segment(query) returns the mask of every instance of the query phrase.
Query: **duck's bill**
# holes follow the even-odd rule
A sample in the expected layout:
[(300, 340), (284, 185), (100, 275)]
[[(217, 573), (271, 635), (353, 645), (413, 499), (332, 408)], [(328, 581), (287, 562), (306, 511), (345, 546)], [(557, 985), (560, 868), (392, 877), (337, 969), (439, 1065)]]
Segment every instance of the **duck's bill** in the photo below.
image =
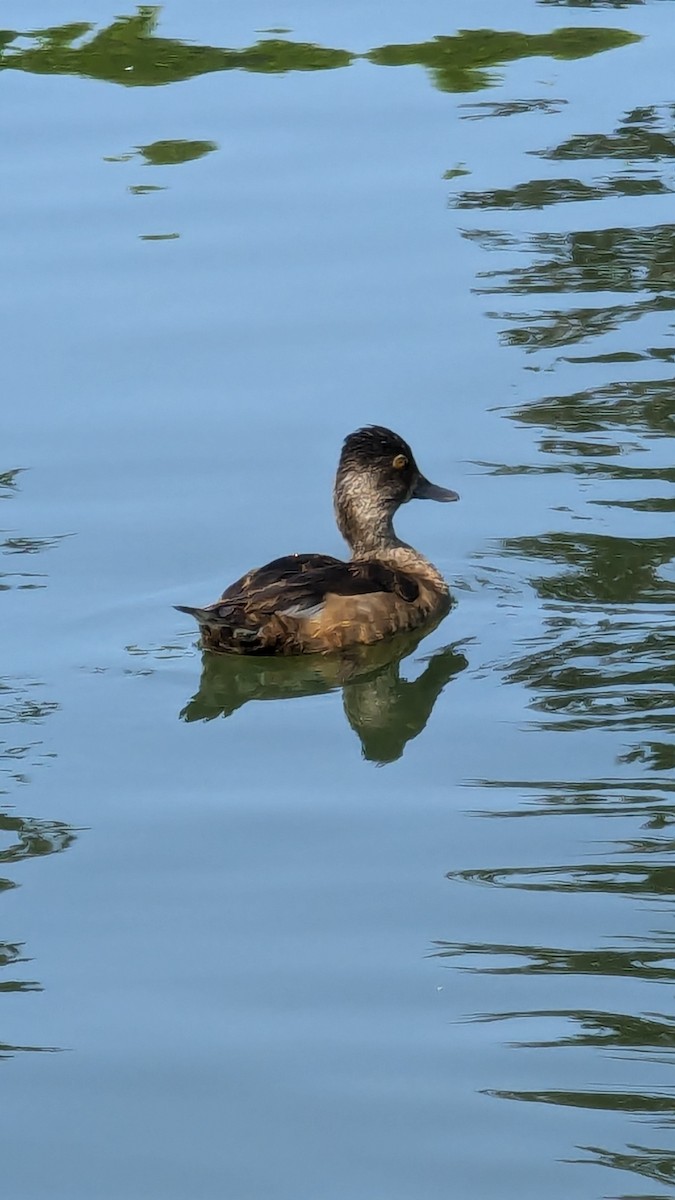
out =
[(452, 490), (441, 487), (430, 482), (424, 477), (420, 475), (418, 478), (412, 493), (413, 498), (439, 501), (440, 502), (447, 502), (456, 501), (460, 498), (457, 492)]

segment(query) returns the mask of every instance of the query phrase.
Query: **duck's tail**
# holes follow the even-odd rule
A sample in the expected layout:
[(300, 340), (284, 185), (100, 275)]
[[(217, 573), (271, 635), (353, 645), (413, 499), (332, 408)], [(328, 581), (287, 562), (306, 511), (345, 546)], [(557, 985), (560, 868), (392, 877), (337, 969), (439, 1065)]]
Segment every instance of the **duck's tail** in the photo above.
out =
[(212, 609), (196, 607), (191, 606), (175, 605), (174, 608), (178, 611), (185, 613), (191, 616), (201, 625), (213, 620), (214, 615)]
[(176, 609), (193, 617), (199, 625), (203, 647), (213, 649), (241, 653), (252, 653), (264, 649), (264, 643), (261, 639), (261, 629), (259, 620), (249, 618), (240, 608), (227, 602), (217, 603), (203, 608), (192, 606), (174, 605)]

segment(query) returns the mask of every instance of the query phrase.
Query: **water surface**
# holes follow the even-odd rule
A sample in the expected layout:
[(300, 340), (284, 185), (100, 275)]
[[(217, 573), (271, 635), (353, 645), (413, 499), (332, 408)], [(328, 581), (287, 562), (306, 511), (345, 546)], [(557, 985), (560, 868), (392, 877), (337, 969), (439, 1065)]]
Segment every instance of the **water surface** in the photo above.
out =
[[(0, 49), (5, 186), (2, 192), (4, 387), (0, 520), (0, 834), (0, 1052), (5, 1080), (5, 1190), (26, 1200), (308, 1197), (398, 1200), (460, 1196), (538, 1198), (672, 1196), (675, 1183), (673, 1053), (675, 510), (674, 492), (675, 128), (670, 1), (480, 3), (312, 6), (166, 4), (117, 12), (108, 2), (5, 4)], [(462, 493), (461, 506), (409, 505), (397, 528), (443, 568), (455, 607), (428, 639), (354, 665), (203, 662), (189, 624), (171, 605), (205, 602), (248, 567), (292, 551), (342, 552), (329, 494), (341, 438), (364, 422), (387, 423), (410, 440), (426, 474)]]

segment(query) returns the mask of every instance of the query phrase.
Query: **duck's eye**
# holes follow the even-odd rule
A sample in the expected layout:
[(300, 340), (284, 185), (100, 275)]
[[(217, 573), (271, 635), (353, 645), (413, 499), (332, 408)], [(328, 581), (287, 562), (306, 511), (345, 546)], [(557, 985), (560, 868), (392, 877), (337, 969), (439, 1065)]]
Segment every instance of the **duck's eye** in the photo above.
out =
[(408, 463), (407, 457), (403, 454), (397, 454), (394, 458), (392, 464), (394, 468), (398, 470), (402, 470), (407, 467)]

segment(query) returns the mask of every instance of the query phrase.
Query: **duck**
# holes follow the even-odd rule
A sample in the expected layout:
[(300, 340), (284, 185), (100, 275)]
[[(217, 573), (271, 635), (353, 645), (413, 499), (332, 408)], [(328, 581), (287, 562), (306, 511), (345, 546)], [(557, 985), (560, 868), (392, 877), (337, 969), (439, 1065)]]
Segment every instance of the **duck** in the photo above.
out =
[(450, 608), (449, 586), (439, 570), (417, 550), (397, 537), (392, 521), (400, 506), (414, 499), (453, 502), (460, 499), (456, 491), (433, 484), (420, 472), (409, 444), (398, 434), (381, 425), (367, 425), (348, 435), (342, 446), (333, 491), (336, 523), (352, 554), (348, 562), (320, 553), (286, 555), (250, 571), (230, 585), (216, 601), (203, 607), (176, 605), (177, 610), (197, 620), (203, 649), (229, 654), (284, 655), (340, 653), (436, 625)]

